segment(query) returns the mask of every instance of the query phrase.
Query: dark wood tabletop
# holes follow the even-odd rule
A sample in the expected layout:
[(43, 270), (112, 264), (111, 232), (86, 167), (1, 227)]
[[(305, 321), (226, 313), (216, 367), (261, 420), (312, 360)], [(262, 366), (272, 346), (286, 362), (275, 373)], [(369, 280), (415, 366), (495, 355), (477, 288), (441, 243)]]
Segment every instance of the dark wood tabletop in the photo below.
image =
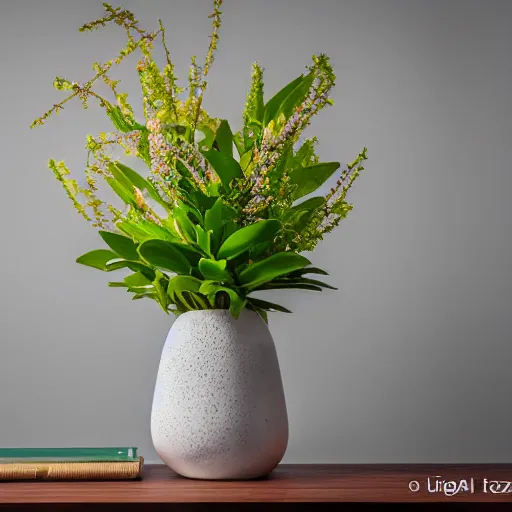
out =
[(100, 504), (152, 504), (275, 503), (371, 503), (494, 503), (503, 502), (512, 503), (512, 483), (508, 486), (507, 481), (512, 481), (512, 464), (461, 464), (457, 465), (373, 464), (316, 464), (292, 465), (284, 464), (279, 466), (268, 476), (260, 479), (247, 481), (216, 481), (194, 480), (178, 476), (164, 465), (149, 465), (144, 468), (143, 479), (135, 481), (74, 482), (10, 482), (0, 483), (0, 505), (17, 505)]

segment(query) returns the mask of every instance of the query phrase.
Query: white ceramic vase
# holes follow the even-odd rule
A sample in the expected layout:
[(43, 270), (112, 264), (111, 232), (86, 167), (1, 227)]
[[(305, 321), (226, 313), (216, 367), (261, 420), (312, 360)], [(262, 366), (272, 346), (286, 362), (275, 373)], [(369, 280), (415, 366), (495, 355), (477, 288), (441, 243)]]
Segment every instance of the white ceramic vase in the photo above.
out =
[(155, 388), (151, 418), (151, 433), (154, 446), (159, 456), (168, 467), (185, 477), (203, 479), (248, 479), (267, 475), (281, 460), (288, 444), (288, 419), (279, 365), (274, 343), (268, 327), (256, 313), (245, 309), (236, 321), (227, 310), (205, 310), (188, 312), (179, 316), (171, 328), (164, 345)]

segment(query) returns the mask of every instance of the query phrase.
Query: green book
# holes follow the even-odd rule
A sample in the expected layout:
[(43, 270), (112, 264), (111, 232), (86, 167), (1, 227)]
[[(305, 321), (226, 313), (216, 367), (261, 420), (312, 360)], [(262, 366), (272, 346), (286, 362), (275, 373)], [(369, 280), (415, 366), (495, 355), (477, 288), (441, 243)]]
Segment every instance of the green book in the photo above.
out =
[(137, 447), (105, 447), (101, 448), (75, 447), (66, 447), (64, 448), (0, 448), (0, 463), (17, 462), (84, 462), (103, 461), (107, 462), (120, 461), (138, 461)]

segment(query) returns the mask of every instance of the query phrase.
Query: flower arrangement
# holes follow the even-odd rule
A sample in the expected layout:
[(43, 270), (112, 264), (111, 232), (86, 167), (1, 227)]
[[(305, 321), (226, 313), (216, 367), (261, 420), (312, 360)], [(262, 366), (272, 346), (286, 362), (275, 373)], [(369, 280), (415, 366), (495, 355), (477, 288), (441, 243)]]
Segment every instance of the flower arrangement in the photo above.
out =
[[(342, 166), (337, 162), (320, 162), (315, 152), (316, 138), (306, 139), (300, 137), (315, 114), (333, 102), (328, 96), (335, 83), (335, 75), (326, 54), (316, 55), (307, 70), (268, 100), (264, 102), (262, 66), (254, 62), (251, 83), (244, 108), (242, 128), (234, 134), (226, 120), (212, 117), (203, 109), (203, 99), (219, 36), (222, 0), (214, 0), (210, 44), (203, 66), (192, 57), (186, 89), (179, 86), (166, 42), (163, 23), (154, 31), (143, 30), (132, 12), (105, 3), (105, 16), (80, 27), (80, 31), (93, 31), (113, 22), (127, 33), (127, 44), (116, 57), (102, 64), (94, 62), (95, 77), (81, 84), (57, 76), (53, 87), (68, 92), (67, 97), (33, 122), (32, 127), (43, 124), (53, 113), (57, 114), (72, 98), (78, 98), (86, 109), (90, 100), (96, 100), (112, 121), (115, 131), (87, 137), (86, 146), (88, 156), (83, 185), (72, 177), (64, 162), (49, 160), (49, 166), (80, 214), (97, 229), (108, 248), (91, 251), (79, 257), (76, 262), (107, 272), (122, 269), (131, 271), (122, 281), (108, 283), (113, 287), (123, 287), (137, 299), (154, 299), (166, 313), (205, 309), (229, 309), (236, 319), (244, 307), (257, 312), (267, 322), (267, 311), (289, 312), (286, 308), (251, 296), (255, 291), (294, 288), (315, 291), (333, 287), (308, 275), (328, 273), (313, 266), (300, 252), (313, 250), (319, 241), (346, 217), (352, 206), (346, 199), (347, 193), (362, 170), (366, 147), (351, 164)], [(141, 54), (136, 68), (142, 90), (144, 121), (137, 120), (125, 93), (118, 91), (119, 82), (110, 77), (111, 69), (136, 51)], [(115, 147), (142, 160), (149, 167), (144, 177), (114, 157)], [(108, 185), (120, 199), (120, 206), (112, 205), (99, 198), (101, 184)], [(337, 172), (339, 177), (326, 196), (316, 195), (304, 200)], [(167, 62), (160, 68), (153, 56), (155, 43), (163, 45)], [(94, 91), (93, 87), (103, 81), (112, 92), (111, 101)]]

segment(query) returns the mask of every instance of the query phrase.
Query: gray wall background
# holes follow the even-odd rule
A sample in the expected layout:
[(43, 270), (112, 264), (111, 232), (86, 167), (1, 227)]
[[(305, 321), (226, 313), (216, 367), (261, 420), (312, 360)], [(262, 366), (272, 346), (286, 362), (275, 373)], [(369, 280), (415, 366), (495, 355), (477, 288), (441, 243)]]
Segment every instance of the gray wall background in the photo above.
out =
[[(350, 195), (356, 207), (347, 220), (319, 246), (313, 262), (331, 271), (331, 282), (341, 290), (319, 294), (277, 292), (275, 300), (289, 306), (296, 314), (271, 317), (271, 327), (280, 359), (292, 431), (285, 462), (498, 462), (511, 460), (510, 425), (512, 294), (511, 154), (512, 2), (505, 0), (252, 0), (226, 0), (219, 52), (211, 73), (206, 108), (238, 127), (253, 60), (265, 65), (266, 92), (271, 94), (301, 72), (314, 52), (328, 52), (338, 73), (334, 105), (316, 118), (309, 133), (319, 135), (321, 159), (351, 161), (365, 144), (369, 149), (369, 164)], [(137, 445), (149, 463), (158, 459), (150, 440), (149, 419), (153, 388), (162, 345), (171, 322), (153, 303), (133, 302), (119, 290), (106, 287), (111, 276), (76, 265), (75, 257), (102, 244), (98, 236), (76, 213), (46, 166), (48, 158), (64, 159), (79, 177), (85, 161), (84, 135), (110, 129), (109, 122), (97, 105), (85, 112), (74, 102), (44, 127), (30, 131), (29, 123), (63, 96), (50, 85), (56, 75), (82, 81), (92, 76), (91, 63), (113, 57), (124, 42), (123, 33), (114, 27), (90, 35), (76, 31), (82, 23), (103, 15), (100, 1), (93, 0), (1, 0), (0, 5), (0, 149), (1, 153), (0, 350), (0, 446), (107, 445)], [(158, 16), (164, 20), (178, 73), (185, 79), (190, 55), (203, 56), (209, 40), (209, 0), (124, 0), (146, 26), (154, 27)], [(136, 98), (134, 60), (116, 72)]]

